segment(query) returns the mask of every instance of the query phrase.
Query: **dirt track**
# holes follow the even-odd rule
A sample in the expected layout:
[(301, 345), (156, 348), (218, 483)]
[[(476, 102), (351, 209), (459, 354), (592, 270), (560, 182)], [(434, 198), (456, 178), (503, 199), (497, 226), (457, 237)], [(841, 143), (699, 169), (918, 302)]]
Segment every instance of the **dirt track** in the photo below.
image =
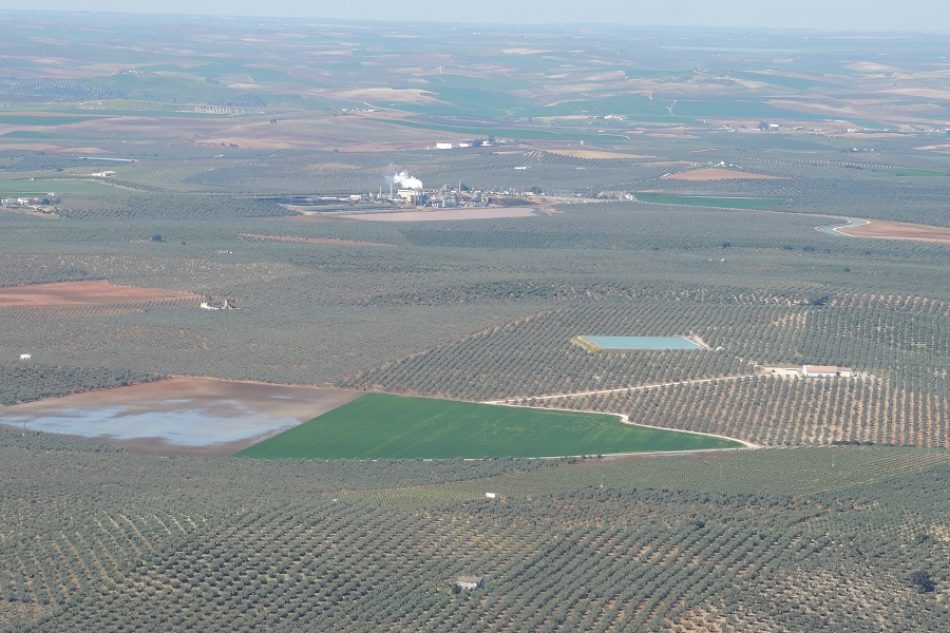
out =
[(626, 387), (576, 392), (569, 392), (536, 396), (522, 396), (511, 398), (484, 402), (484, 404), (511, 405), (521, 400), (529, 400), (533, 401), (583, 397), (598, 395), (656, 389), (691, 384), (700, 384), (738, 380), (755, 376), (753, 374), (736, 375), (696, 379), (681, 381), (640, 385)]
[(950, 245), (950, 228), (889, 221), (871, 220), (867, 224), (839, 227), (837, 231), (844, 234), (855, 237), (912, 241)]
[[(715, 453), (723, 451), (754, 449), (760, 449), (760, 446), (745, 440), (718, 434), (682, 430), (670, 427), (657, 426), (638, 422), (633, 422), (627, 414), (613, 412), (597, 411), (593, 413), (616, 416), (622, 424), (638, 427), (667, 431), (677, 431), (690, 434), (716, 438), (736, 442), (742, 445), (742, 448), (695, 449), (691, 450), (657, 451), (649, 451), (630, 453), (614, 453), (604, 454), (604, 457), (615, 458), (654, 455), (675, 455), (705, 453)], [(522, 405), (499, 401), (484, 402), (484, 404), (489, 404), (546, 411), (560, 411), (576, 413), (580, 410), (559, 407), (548, 407), (528, 405)]]
[(16, 308), (33, 307), (38, 308), (119, 305), (128, 305), (177, 300), (199, 300), (198, 294), (160, 289), (113, 285), (105, 280), (91, 280), (89, 281), (65, 282), (26, 285), (0, 288), (0, 308)]

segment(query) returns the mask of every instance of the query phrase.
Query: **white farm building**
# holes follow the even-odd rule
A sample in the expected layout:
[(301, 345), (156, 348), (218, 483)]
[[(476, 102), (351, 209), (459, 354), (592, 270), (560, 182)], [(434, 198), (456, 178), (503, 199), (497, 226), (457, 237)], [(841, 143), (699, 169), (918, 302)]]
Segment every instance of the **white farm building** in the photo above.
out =
[(802, 375), (806, 377), (821, 378), (852, 377), (853, 372), (850, 368), (827, 365), (802, 365), (801, 370)]

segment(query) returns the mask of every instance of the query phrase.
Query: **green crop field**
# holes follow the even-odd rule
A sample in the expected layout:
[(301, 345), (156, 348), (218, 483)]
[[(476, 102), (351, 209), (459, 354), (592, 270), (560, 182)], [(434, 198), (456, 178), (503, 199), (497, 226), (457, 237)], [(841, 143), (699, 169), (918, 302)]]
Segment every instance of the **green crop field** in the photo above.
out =
[(97, 117), (89, 116), (81, 116), (30, 114), (0, 114), (0, 124), (5, 125), (40, 126), (53, 126), (76, 123), (92, 120)]
[(736, 209), (755, 209), (772, 208), (783, 204), (784, 200), (776, 198), (728, 197), (702, 196), (698, 195), (685, 195), (645, 192), (637, 192), (636, 197), (640, 202), (689, 206), (697, 206)]
[(379, 459), (536, 457), (671, 450), (737, 448), (739, 443), (705, 436), (623, 425), (610, 415), (538, 410), (435, 399), (376, 394), (370, 394), (243, 451), (239, 456), (269, 458), (318, 458)]
[(106, 183), (90, 180), (53, 179), (18, 180), (1, 179), (0, 184), (0, 193), (7, 195), (17, 194), (24, 195), (45, 195), (49, 192), (76, 194), (88, 194), (110, 192), (116, 189)]

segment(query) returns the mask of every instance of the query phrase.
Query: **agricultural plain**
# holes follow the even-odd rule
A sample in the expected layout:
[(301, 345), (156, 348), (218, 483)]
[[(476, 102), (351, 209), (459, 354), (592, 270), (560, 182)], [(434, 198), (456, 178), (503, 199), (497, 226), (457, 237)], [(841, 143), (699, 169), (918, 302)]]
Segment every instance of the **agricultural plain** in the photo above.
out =
[(103, 280), (82, 281), (24, 285), (0, 288), (0, 308), (55, 308), (134, 305), (144, 305), (187, 300), (195, 301), (198, 297), (189, 293), (169, 291), (157, 289), (117, 286)]
[(839, 230), (844, 234), (859, 237), (882, 239), (905, 240), (920, 242), (950, 245), (950, 230), (946, 227), (938, 227), (886, 221), (873, 221), (866, 224), (845, 227)]
[[(865, 230), (890, 238), (940, 237), (947, 229), (947, 37), (585, 27), (460, 28), (187, 17), (0, 13), (0, 420), (0, 598), (0, 631), (330, 630), (665, 631), (936, 631), (947, 621), (950, 410), (950, 249), (938, 240), (850, 238)], [(704, 349), (610, 350), (577, 344), (579, 335), (689, 337)], [(720, 450), (731, 443), (686, 431), (757, 443), (757, 450)], [(455, 593), (454, 581), (482, 575), (482, 587)], [(832, 366), (826, 378), (803, 375), (802, 365)], [(299, 421), (236, 458), (227, 455)]]

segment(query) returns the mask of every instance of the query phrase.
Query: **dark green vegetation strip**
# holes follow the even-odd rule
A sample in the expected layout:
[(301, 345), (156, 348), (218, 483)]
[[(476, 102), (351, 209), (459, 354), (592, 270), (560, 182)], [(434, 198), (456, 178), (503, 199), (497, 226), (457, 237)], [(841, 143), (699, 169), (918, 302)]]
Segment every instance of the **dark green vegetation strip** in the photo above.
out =
[(9, 125), (40, 126), (52, 126), (82, 122), (92, 120), (99, 117), (90, 116), (46, 115), (12, 114), (0, 114), (0, 124)]
[(736, 448), (738, 443), (711, 437), (620, 424), (614, 416), (597, 414), (539, 410), (383, 394), (370, 394), (243, 451), (240, 456), (270, 458), (321, 458), (378, 459), (534, 457), (669, 450)]
[(37, 179), (33, 180), (3, 180), (0, 184), (0, 193), (5, 194), (44, 195), (48, 192), (83, 194), (107, 193), (114, 191), (114, 187), (106, 183), (92, 180), (68, 179)]
[(720, 197), (642, 192), (637, 192), (636, 197), (640, 202), (689, 206), (695, 206), (740, 209), (752, 209), (771, 208), (783, 204), (784, 200), (777, 198), (727, 197)]

